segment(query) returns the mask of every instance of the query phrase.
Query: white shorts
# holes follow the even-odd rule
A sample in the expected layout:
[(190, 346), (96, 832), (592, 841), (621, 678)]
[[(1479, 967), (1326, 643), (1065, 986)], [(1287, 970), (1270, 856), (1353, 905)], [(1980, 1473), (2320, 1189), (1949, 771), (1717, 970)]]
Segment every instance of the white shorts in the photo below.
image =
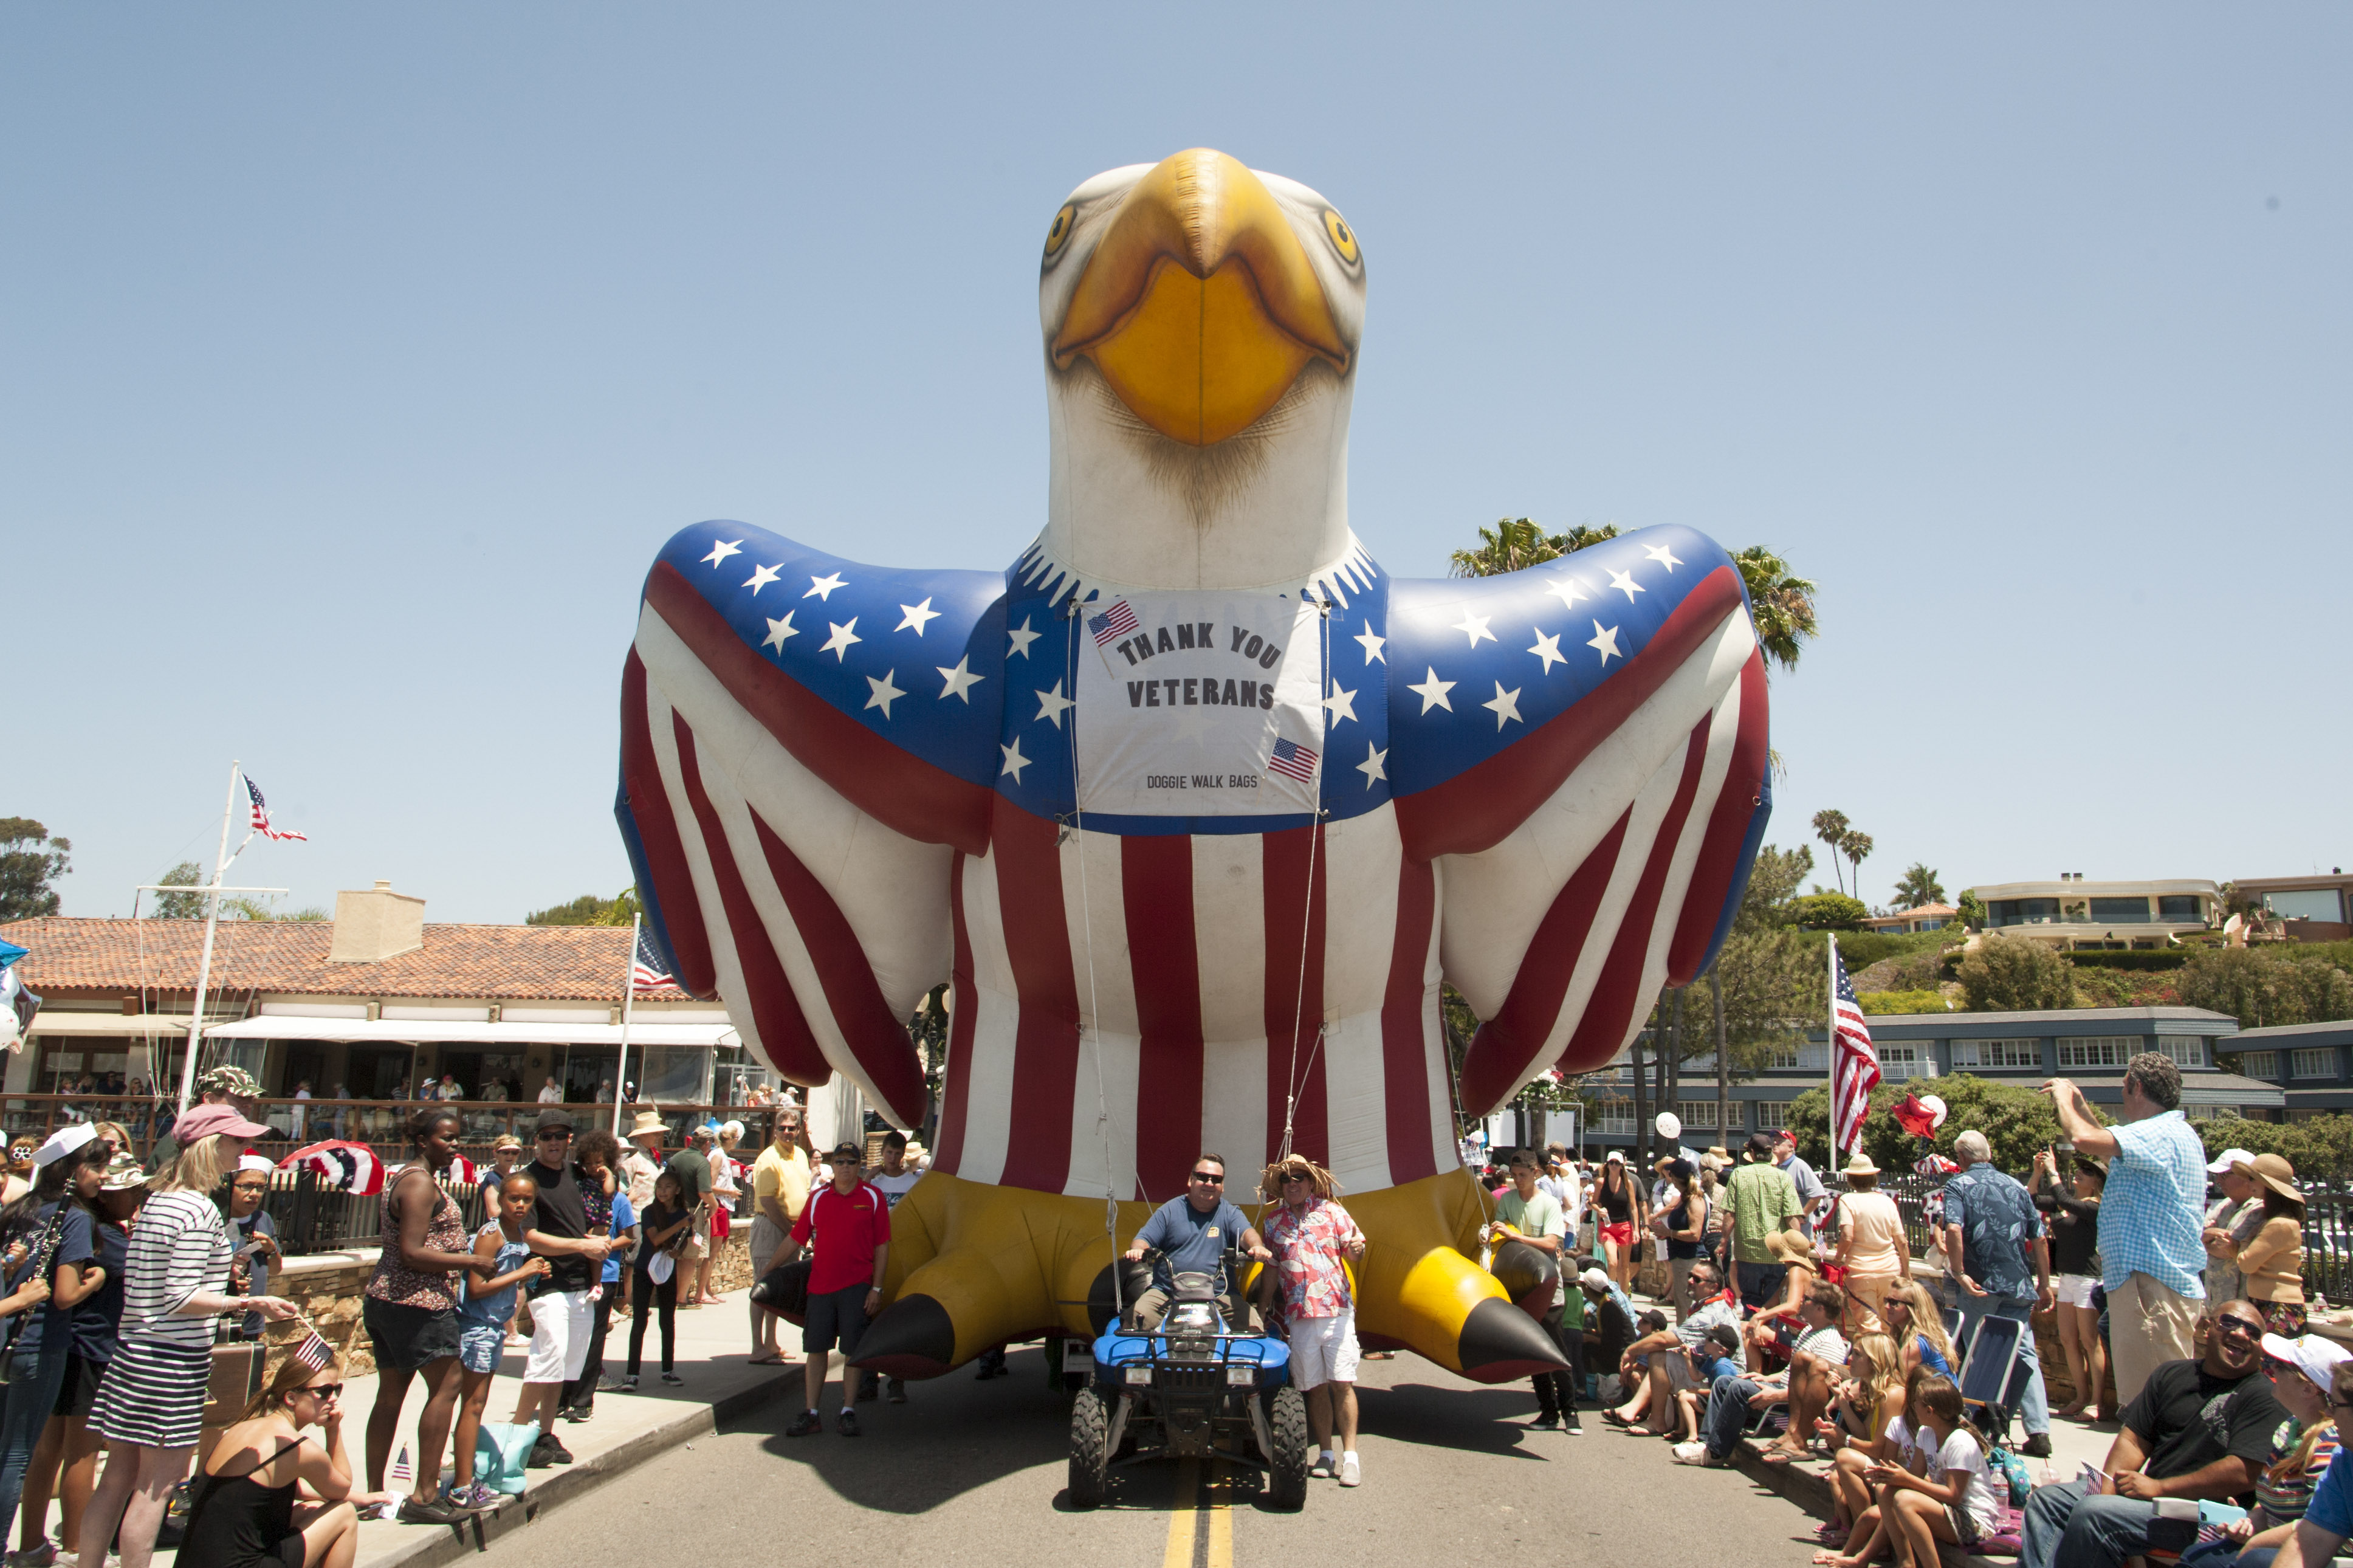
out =
[(2057, 1274), (2051, 1277), (2057, 1304), (2087, 1308), (2092, 1307), (2091, 1294), (2100, 1284), (2099, 1278), (2083, 1275)]
[(1293, 1319), (1289, 1333), (1291, 1379), (1303, 1393), (1329, 1383), (1353, 1383), (1356, 1379), (1361, 1352), (1354, 1332), (1354, 1312), (1352, 1307), (1333, 1317)]
[(522, 1381), (529, 1383), (564, 1383), (579, 1378), (586, 1364), (590, 1346), (593, 1314), (586, 1290), (544, 1293), (531, 1300), (534, 1327)]

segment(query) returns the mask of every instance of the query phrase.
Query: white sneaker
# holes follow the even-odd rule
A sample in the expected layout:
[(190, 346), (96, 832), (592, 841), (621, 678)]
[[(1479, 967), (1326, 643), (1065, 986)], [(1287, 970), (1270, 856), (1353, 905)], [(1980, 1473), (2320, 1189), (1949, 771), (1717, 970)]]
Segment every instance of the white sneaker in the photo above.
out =
[(1345, 1488), (1352, 1488), (1360, 1485), (1361, 1479), (1359, 1458), (1357, 1453), (1348, 1452), (1342, 1456), (1338, 1475), (1339, 1485)]
[(1707, 1456), (1707, 1451), (1704, 1443), (1694, 1441), (1675, 1444), (1672, 1450), (1673, 1462), (1684, 1465), (1704, 1465)]

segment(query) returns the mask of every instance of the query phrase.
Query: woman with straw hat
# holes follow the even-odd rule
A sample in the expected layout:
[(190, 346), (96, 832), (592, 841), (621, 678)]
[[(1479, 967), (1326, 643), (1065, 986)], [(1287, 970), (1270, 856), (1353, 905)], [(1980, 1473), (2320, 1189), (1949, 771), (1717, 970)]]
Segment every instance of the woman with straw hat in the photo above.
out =
[(2271, 1333), (2294, 1340), (2304, 1333), (2307, 1315), (2300, 1272), (2304, 1255), (2303, 1227), (2306, 1205), (2289, 1160), (2277, 1153), (2264, 1153), (2237, 1166), (2240, 1175), (2251, 1177), (2260, 1186), (2263, 1217), (2252, 1240), (2235, 1249), (2234, 1261), (2242, 1275), (2244, 1296), (2263, 1312)]
[(1887, 1289), (1894, 1281), (1910, 1277), (1911, 1255), (1900, 1213), (1893, 1198), (1876, 1190), (1880, 1171), (1867, 1154), (1857, 1151), (1841, 1170), (1849, 1190), (1839, 1201), (1841, 1237), (1833, 1261), (1844, 1268), (1844, 1283), (1850, 1305), (1848, 1327), (1851, 1332), (1879, 1327), (1883, 1321), (1883, 1304)]

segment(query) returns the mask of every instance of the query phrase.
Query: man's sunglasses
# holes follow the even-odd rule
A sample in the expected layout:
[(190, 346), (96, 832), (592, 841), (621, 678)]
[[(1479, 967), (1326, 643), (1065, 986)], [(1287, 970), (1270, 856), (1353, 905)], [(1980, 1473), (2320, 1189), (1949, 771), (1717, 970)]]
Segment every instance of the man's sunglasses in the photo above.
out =
[(2258, 1339), (2267, 1331), (2265, 1326), (2244, 1319), (2232, 1316), (2223, 1316), (2215, 1319), (2217, 1331), (2235, 1334), (2244, 1338)]
[(1221, 1173), (1213, 1173), (1196, 1170), (1191, 1174), (1191, 1179), (1196, 1181), (1210, 1184), (1223, 1184), (1225, 1179)]
[(536, 1141), (569, 1141), (573, 1137), (573, 1133), (567, 1130), (556, 1129), (540, 1132), (535, 1135)]

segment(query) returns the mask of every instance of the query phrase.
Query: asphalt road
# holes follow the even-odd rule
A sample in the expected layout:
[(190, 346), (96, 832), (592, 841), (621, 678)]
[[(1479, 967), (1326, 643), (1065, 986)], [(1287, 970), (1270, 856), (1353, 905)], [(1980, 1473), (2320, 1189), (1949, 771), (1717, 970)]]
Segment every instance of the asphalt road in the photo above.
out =
[(1662, 1442), (1612, 1432), (1588, 1412), (1584, 1436), (1526, 1430), (1535, 1403), (1526, 1385), (1484, 1389), (1408, 1354), (1363, 1366), (1364, 1485), (1352, 1490), (1313, 1480), (1304, 1510), (1284, 1514), (1261, 1507), (1252, 1480), (1202, 1478), (1173, 1462), (1115, 1470), (1110, 1501), (1095, 1512), (1071, 1510), (1064, 1498), (1067, 1404), (1047, 1388), (1043, 1355), (1034, 1348), (1010, 1357), (1011, 1377), (978, 1383), (970, 1370), (911, 1387), (908, 1405), (860, 1405), (864, 1436), (783, 1437), (792, 1410), (782, 1407), (658, 1457), (494, 1544), (480, 1561), (501, 1566), (733, 1561), (867, 1562), (881, 1552), (895, 1563), (1064, 1565), (1113, 1563), (1198, 1568), (1350, 1560), (1376, 1564), (1696, 1562), (1722, 1552), (1751, 1568), (1810, 1563), (1813, 1519), (1733, 1471), (1672, 1466)]

